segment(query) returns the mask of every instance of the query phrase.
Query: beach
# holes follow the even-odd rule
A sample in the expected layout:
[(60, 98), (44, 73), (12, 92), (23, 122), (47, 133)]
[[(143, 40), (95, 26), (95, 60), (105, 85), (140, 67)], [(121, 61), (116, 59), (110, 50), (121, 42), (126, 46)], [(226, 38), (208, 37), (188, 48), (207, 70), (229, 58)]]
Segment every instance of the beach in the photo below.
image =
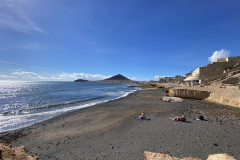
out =
[[(144, 159), (144, 151), (159, 152), (172, 155), (178, 157), (192, 157), (206, 159), (209, 154), (222, 153), (226, 153), (240, 160), (239, 150), (240, 138), (240, 109), (232, 107), (201, 100), (184, 99), (184, 101), (178, 103), (162, 101), (162, 89), (150, 88), (145, 88), (136, 92), (136, 95), (132, 94), (122, 98), (64, 114), (37, 124), (19, 130), (2, 133), (0, 138), (1, 142), (9, 143), (15, 146), (19, 146), (24, 145), (27, 149), (27, 153), (32, 155), (37, 156), (41, 159), (80, 159), (84, 160), (107, 159), (124, 159), (135, 160)], [(181, 116), (186, 115), (188, 123), (169, 120), (170, 117)], [(146, 117), (151, 119), (150, 121), (138, 120), (137, 118), (143, 110), (146, 113)], [(195, 118), (202, 114), (206, 120), (202, 121)]]

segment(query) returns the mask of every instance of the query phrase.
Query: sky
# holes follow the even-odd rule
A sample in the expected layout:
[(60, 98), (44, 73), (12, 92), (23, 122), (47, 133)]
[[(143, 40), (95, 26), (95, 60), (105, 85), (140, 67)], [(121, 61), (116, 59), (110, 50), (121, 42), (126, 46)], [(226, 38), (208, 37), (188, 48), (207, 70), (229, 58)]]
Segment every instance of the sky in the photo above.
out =
[(93, 80), (103, 79), (117, 74), (121, 74), (134, 80), (156, 80), (162, 76), (169, 76), (184, 75), (201, 66), (207, 65), (219, 58), (230, 56), (239, 56), (240, 50), (240, 0), (234, 0), (124, 0), (0, 0), (0, 80), (18, 80), (71, 81), (79, 78)]

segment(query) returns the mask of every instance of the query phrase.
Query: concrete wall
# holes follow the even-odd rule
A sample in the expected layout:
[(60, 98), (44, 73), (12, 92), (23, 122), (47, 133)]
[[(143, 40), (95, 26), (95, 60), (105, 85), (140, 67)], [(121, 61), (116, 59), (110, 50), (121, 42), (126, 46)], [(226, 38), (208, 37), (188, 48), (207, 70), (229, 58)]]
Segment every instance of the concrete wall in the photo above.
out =
[(202, 91), (191, 89), (177, 89), (173, 88), (169, 90), (167, 94), (169, 96), (174, 97), (178, 97), (192, 99), (197, 99), (202, 100), (208, 98), (210, 96), (210, 92), (206, 91)]
[(217, 62), (225, 62), (236, 61), (240, 61), (240, 56), (235, 56), (237, 57), (229, 57), (225, 58), (217, 59)]
[(199, 76), (200, 72), (200, 68), (198, 68), (192, 72), (192, 76)]
[(203, 99), (208, 101), (225, 105), (227, 105), (235, 107), (240, 107), (240, 99), (239, 94), (240, 96), (240, 90), (232, 89), (223, 89), (217, 88), (209, 90), (199, 87), (179, 87), (175, 88), (170, 88), (167, 94), (168, 96), (193, 99), (203, 100)]
[(186, 80), (194, 80), (198, 79), (201, 80), (201, 83), (205, 83), (217, 79), (221, 78), (227, 75), (227, 73), (233, 70), (235, 66), (235, 65), (239, 64), (240, 60), (240, 56), (236, 57), (230, 57), (219, 59), (218, 58), (217, 62), (214, 62), (203, 67), (200, 67), (190, 73), (186, 74)]
[(226, 62), (227, 61), (226, 58), (220, 58), (222, 59), (217, 59), (217, 62)]
[(240, 61), (240, 56), (236, 56), (238, 57), (228, 57), (227, 56), (226, 61), (230, 62), (231, 61)]
[(214, 62), (211, 64), (206, 65), (208, 66), (200, 67), (200, 75), (201, 77), (210, 76), (222, 74), (225, 69), (231, 68), (236, 64), (239, 62)]
[(226, 75), (225, 73), (224, 75), (224, 70), (230, 69), (230, 71), (232, 67), (238, 63), (240, 62), (237, 61), (234, 61), (230, 62), (215, 62), (211, 64), (206, 65), (208, 66), (200, 67), (200, 78), (202, 81), (202, 83), (209, 82), (207, 81), (212, 81), (212, 80), (220, 78)]

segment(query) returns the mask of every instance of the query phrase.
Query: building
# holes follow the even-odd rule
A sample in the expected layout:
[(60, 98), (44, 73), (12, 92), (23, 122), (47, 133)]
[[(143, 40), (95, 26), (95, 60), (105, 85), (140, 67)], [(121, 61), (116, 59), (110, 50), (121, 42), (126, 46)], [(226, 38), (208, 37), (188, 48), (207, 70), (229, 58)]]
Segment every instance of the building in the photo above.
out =
[(163, 77), (159, 78), (159, 83), (180, 83), (184, 82), (184, 77), (179, 75), (178, 75), (174, 77)]
[(187, 74), (186, 75), (185, 83), (186, 81), (190, 86), (198, 84), (205, 83), (219, 79), (224, 77), (230, 72), (235, 70), (236, 69), (240, 69), (240, 56), (236, 57), (226, 57), (228, 58), (217, 59), (217, 61), (202, 67), (200, 67), (193, 71)]
[(160, 78), (159, 79), (159, 83), (165, 83), (176, 82), (177, 79), (174, 77), (162, 77)]
[(236, 56), (238, 57), (229, 57), (225, 58), (217, 59), (217, 62), (227, 62), (236, 61), (240, 61), (240, 56)]

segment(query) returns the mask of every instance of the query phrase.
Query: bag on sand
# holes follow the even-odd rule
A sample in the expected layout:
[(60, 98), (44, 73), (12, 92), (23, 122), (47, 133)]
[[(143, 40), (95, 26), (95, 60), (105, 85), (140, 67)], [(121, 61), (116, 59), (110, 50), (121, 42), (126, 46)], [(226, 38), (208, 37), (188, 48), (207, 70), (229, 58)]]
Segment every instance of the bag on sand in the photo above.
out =
[(204, 120), (204, 116), (200, 115), (199, 118), (199, 120)]

